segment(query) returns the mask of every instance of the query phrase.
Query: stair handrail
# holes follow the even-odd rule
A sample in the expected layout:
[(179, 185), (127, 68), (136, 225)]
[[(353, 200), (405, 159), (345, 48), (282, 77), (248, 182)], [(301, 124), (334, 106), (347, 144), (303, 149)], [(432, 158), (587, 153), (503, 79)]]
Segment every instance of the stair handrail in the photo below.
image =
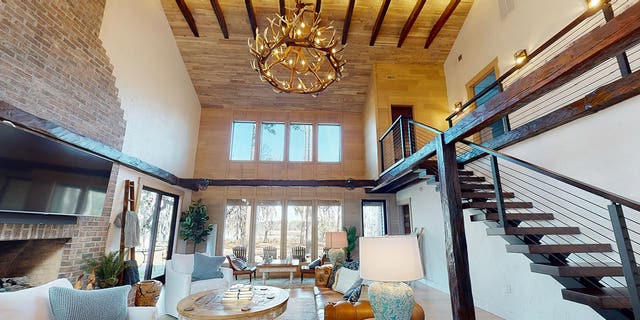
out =
[(381, 136), (378, 140), (379, 142), (383, 141), (386, 137), (393, 129), (396, 125), (397, 123), (402, 121), (402, 116), (400, 115), (388, 128)]
[(443, 132), (437, 129), (419, 122), (409, 119), (408, 122), (408, 124), (413, 124), (430, 131), (436, 134), (442, 134)]
[(473, 148), (479, 149), (485, 153), (513, 163), (543, 175), (562, 182), (612, 201), (614, 203), (620, 204), (637, 211), (640, 211), (640, 202), (635, 201), (627, 198), (607, 191), (600, 188), (564, 175), (531, 163), (505, 154), (500, 152), (472, 142), (467, 140), (462, 140), (463, 143)]

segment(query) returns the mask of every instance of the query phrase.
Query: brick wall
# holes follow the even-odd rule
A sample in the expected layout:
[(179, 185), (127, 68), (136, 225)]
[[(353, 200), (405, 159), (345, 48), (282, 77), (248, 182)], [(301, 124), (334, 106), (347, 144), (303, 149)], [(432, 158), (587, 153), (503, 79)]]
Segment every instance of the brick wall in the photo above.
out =
[[(124, 115), (118, 99), (113, 68), (98, 36), (106, 0), (72, 1), (66, 0), (0, 0), (0, 100), (35, 115), (57, 123), (68, 129), (120, 150), (122, 146), (125, 129)], [(66, 244), (63, 253), (59, 276), (72, 279), (79, 275), (83, 258), (101, 253), (105, 247), (116, 177), (119, 168), (114, 166), (102, 217), (80, 217), (76, 226), (48, 225), (14, 225), (0, 224), (0, 240), (60, 238), (71, 237), (71, 241)]]

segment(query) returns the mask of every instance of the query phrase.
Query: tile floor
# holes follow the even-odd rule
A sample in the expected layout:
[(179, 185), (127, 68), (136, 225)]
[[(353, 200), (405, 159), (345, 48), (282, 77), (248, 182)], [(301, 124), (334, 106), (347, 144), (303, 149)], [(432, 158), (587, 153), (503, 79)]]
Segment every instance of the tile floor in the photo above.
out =
[[(315, 305), (313, 294), (314, 279), (305, 279), (303, 283), (300, 283), (299, 278), (290, 285), (288, 279), (280, 278), (266, 280), (268, 285), (290, 289), (290, 299), (288, 303), (287, 310), (283, 315), (277, 318), (279, 320), (316, 320)], [(427, 320), (452, 320), (450, 299), (448, 295), (440, 291), (419, 283), (415, 284), (414, 289), (416, 301), (422, 306), (425, 311)], [(476, 307), (476, 320), (501, 320), (501, 318)], [(158, 319), (160, 320), (173, 320), (176, 318), (166, 315)], [(248, 283), (248, 280), (239, 280), (240, 283)], [(260, 278), (255, 284), (263, 284)]]

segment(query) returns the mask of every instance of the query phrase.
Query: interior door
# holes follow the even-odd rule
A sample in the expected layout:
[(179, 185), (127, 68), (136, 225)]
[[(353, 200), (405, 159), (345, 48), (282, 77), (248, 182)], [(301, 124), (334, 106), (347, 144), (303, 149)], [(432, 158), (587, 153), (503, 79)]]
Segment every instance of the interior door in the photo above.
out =
[[(411, 150), (415, 151), (415, 137), (413, 129), (413, 125), (409, 125), (408, 120), (413, 120), (413, 110), (412, 106), (402, 106), (393, 105), (391, 108), (392, 118), (392, 122), (395, 121), (398, 117), (402, 116), (402, 134), (404, 145), (405, 156), (409, 156), (411, 154)], [(402, 159), (402, 149), (399, 145), (395, 148), (395, 161)], [(400, 128), (398, 128), (393, 131), (394, 140), (400, 139)]]
[(177, 213), (179, 197), (162, 191), (144, 187), (140, 197), (139, 216), (141, 228), (140, 236), (141, 247), (136, 249), (136, 259), (139, 265), (139, 269), (140, 277), (146, 280), (153, 279), (164, 281), (165, 262), (171, 257)]

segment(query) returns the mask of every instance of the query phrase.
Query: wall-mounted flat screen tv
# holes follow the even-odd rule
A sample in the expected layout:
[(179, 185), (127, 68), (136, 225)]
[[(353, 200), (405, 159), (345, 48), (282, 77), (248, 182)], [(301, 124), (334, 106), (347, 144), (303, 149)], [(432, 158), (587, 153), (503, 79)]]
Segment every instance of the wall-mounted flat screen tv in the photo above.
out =
[(112, 162), (82, 150), (0, 122), (0, 212), (98, 216), (102, 214), (107, 188), (112, 167)]

